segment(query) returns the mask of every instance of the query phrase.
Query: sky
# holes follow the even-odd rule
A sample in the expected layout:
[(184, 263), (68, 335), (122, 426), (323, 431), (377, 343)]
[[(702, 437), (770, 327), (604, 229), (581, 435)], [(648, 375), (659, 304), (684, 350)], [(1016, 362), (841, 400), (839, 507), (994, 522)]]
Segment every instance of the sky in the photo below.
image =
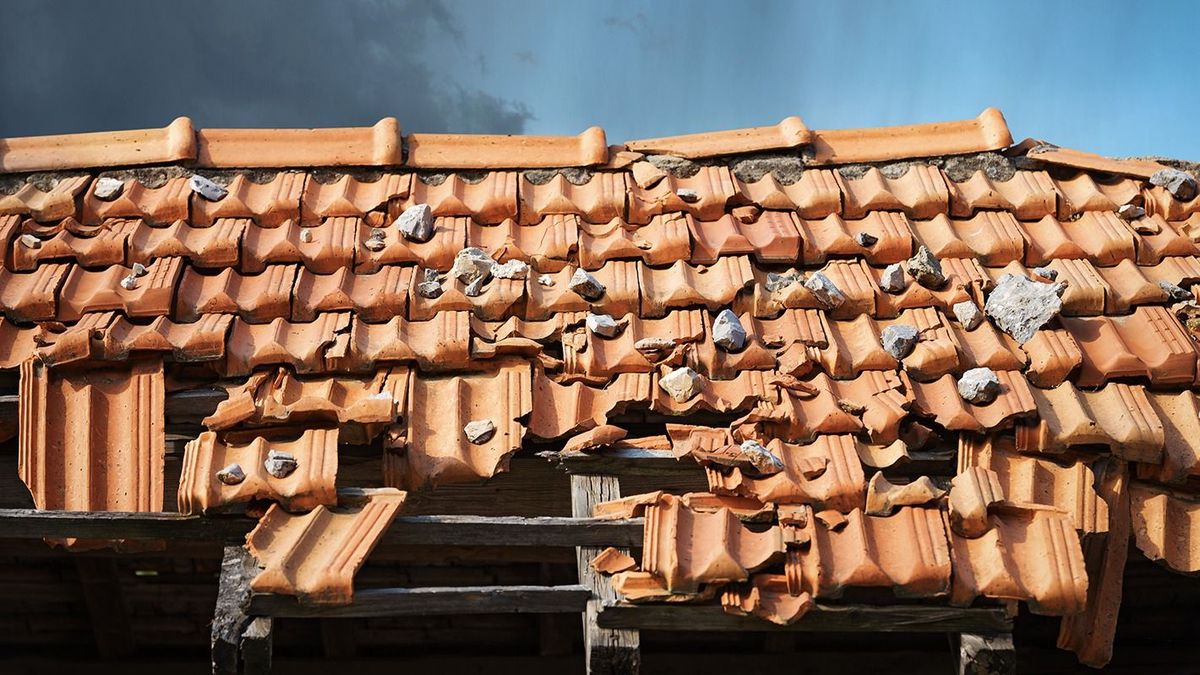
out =
[(110, 0), (5, 0), (0, 22), (0, 137), (161, 126), (184, 114), (201, 127), (314, 127), (371, 125), (383, 116), (396, 116), (406, 132), (575, 134), (592, 125), (604, 126), (610, 141), (772, 124), (797, 114), (812, 128), (845, 128), (966, 119), (993, 105), (1004, 112), (1016, 141), (1026, 137), (1114, 156), (1157, 155), (1200, 161), (1200, 134), (1195, 130), (1200, 97), (1194, 42), (1200, 15), (1198, 2), (906, 1), (642, 0)]

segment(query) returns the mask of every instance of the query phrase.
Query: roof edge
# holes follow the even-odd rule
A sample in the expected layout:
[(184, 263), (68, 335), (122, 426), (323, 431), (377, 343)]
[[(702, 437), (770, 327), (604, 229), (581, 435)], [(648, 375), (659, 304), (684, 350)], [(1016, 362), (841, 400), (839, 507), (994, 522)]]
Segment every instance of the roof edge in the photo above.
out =
[(815, 156), (811, 163), (815, 165), (845, 164), (921, 158), (946, 155), (965, 154), (1003, 149), (1012, 144), (1013, 140), (1003, 115), (997, 108), (989, 107), (973, 119), (956, 121), (857, 129), (833, 130), (818, 130), (814, 132)]
[(164, 128), (8, 138), (0, 140), (0, 172), (10, 173), (117, 166), (132, 166), (190, 160), (195, 160), (197, 153), (196, 135), (189, 117), (179, 117)]
[(475, 135), (471, 134), (436, 134), (414, 133), (407, 136), (408, 154), (405, 166), (420, 169), (485, 169), (582, 167), (607, 164), (609, 150), (604, 129), (594, 125), (576, 136)]
[(1095, 171), (1148, 179), (1155, 173), (1169, 167), (1154, 160), (1144, 159), (1117, 159), (1077, 150), (1046, 145), (1040, 145), (1030, 149), (1026, 156), (1045, 163), (1079, 169)]
[(789, 116), (776, 125), (628, 141), (624, 144), (629, 150), (643, 153), (673, 155), (691, 159), (796, 148), (811, 143), (813, 138), (812, 133), (799, 116)]
[(401, 129), (396, 117), (385, 117), (371, 127), (307, 129), (202, 129), (197, 131), (198, 147), (197, 166), (209, 168), (277, 168), (324, 164), (332, 165), (375, 166), (399, 165), (403, 162)]

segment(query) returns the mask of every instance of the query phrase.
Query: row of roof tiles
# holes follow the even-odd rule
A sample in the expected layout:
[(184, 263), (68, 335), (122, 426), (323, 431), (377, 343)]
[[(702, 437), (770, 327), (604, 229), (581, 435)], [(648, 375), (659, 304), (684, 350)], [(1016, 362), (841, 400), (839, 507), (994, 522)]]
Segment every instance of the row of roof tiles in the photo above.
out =
[[(1042, 170), (1017, 170), (1007, 180), (978, 171), (958, 183), (936, 166), (913, 164), (898, 174), (871, 167), (858, 174), (810, 167), (789, 183), (769, 172), (749, 181), (725, 166), (697, 166), (694, 174), (683, 177), (660, 171), (652, 181), (639, 180), (637, 173), (607, 171), (543, 175), (496, 170), (481, 176), (458, 173), (419, 178), (410, 173), (384, 173), (378, 176), (323, 175), (286, 171), (267, 176), (240, 173), (213, 176), (225, 184), (226, 195), (215, 201), (192, 192), (185, 171), (143, 179), (127, 173), (109, 174), (121, 183), (119, 194), (95, 194), (101, 182), (83, 174), (23, 182), (8, 194), (0, 194), (0, 215), (27, 215), (42, 223), (70, 217), (90, 226), (109, 218), (142, 218), (158, 224), (188, 219), (194, 225), (207, 225), (220, 218), (252, 218), (262, 227), (275, 227), (290, 219), (309, 224), (330, 216), (371, 217), (371, 224), (381, 227), (408, 205), (426, 204), (439, 216), (470, 216), (477, 222), (493, 224), (508, 220), (534, 225), (548, 215), (573, 214), (595, 224), (617, 219), (644, 225), (659, 214), (683, 212), (702, 220), (716, 220), (737, 206), (794, 211), (805, 219), (819, 219), (835, 214), (854, 221), (874, 211), (897, 211), (923, 221), (941, 214), (963, 219), (982, 211), (1003, 210), (1019, 221), (1038, 220), (1051, 215), (1065, 221), (1091, 211), (1114, 211), (1125, 204), (1138, 204), (1150, 215), (1175, 222), (1200, 211), (1200, 196), (1182, 202), (1166, 189), (1129, 177), (1098, 182), (1092, 175), (1053, 176)], [(746, 208), (734, 212), (744, 219)]]

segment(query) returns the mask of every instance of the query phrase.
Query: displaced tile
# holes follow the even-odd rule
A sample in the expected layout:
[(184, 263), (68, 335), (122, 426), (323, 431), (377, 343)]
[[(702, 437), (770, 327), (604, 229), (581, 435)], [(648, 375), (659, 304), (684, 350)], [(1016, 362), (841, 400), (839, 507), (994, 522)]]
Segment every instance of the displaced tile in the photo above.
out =
[(204, 314), (235, 314), (250, 323), (263, 323), (292, 316), (291, 300), (299, 265), (270, 265), (261, 274), (243, 275), (232, 269), (224, 269), (216, 274), (205, 274), (192, 267), (186, 268), (179, 283), (174, 312), (174, 319), (184, 322), (196, 321)]
[[(184, 514), (221, 512), (245, 505), (254, 500), (270, 500), (289, 512), (308, 511), (320, 505), (330, 506), (336, 504), (337, 451), (338, 429), (319, 429), (307, 428), (296, 439), (276, 439), (256, 435), (247, 442), (236, 442), (223, 438), (213, 431), (204, 431), (186, 446), (178, 495), (178, 510)], [(296, 461), (296, 469), (284, 476), (273, 476), (265, 466), (271, 453), (285, 453)], [(231, 485), (218, 474), (221, 470), (234, 464), (240, 467), (239, 481)]]
[(631, 405), (647, 406), (654, 395), (652, 375), (631, 373), (617, 375), (606, 387), (600, 388), (581, 383), (559, 384), (545, 375), (541, 368), (534, 367), (533, 402), (534, 412), (529, 421), (529, 432), (540, 439), (552, 439), (586, 430), (605, 423), (609, 416), (621, 413)]
[(754, 283), (752, 289), (753, 312), (756, 317), (767, 318), (776, 316), (784, 309), (825, 309), (830, 318), (839, 319), (853, 318), (859, 315), (875, 315), (879, 297), (883, 294), (873, 276), (872, 270), (864, 260), (835, 260), (828, 263), (820, 271), (845, 297), (844, 302), (832, 308), (816, 297), (804, 284), (804, 279), (800, 278), (775, 290), (769, 290), (772, 279), (767, 272), (755, 267), (751, 267)]
[(395, 490), (372, 490), (362, 506), (330, 508), (321, 505), (307, 514), (293, 515), (273, 504), (247, 538), (247, 547), (263, 570), (250, 583), (251, 590), (257, 593), (276, 593), (297, 596), (303, 604), (348, 604), (352, 600), (354, 576), (402, 507), (406, 494)]
[(790, 444), (774, 439), (766, 444), (771, 453), (783, 461), (784, 470), (771, 476), (758, 476), (751, 472), (735, 467), (707, 466), (706, 473), (710, 488), (713, 492), (754, 498), (764, 503), (811, 505), (816, 510), (834, 509), (845, 513), (860, 505), (865, 498), (866, 484), (854, 437), (849, 435), (819, 435), (813, 443), (805, 445)]
[(812, 134), (799, 117), (789, 116), (776, 125), (640, 140), (626, 141), (625, 145), (629, 150), (650, 154), (663, 154), (688, 158), (700, 158), (795, 148), (811, 142)]
[[(520, 260), (530, 265), (538, 272), (550, 272), (559, 271), (574, 259), (577, 247), (583, 240), (580, 235), (587, 230), (577, 215), (549, 215), (536, 224), (527, 226), (519, 225), (511, 218), (495, 226), (468, 223), (466, 245), (480, 248), (498, 262), (503, 263), (513, 260)], [(653, 238), (655, 249), (661, 252), (667, 247), (659, 246), (659, 239)], [(604, 257), (587, 269), (597, 269), (608, 257)], [(620, 221), (614, 220), (611, 224), (617, 229)], [(581, 260), (585, 249), (579, 248)], [(638, 257), (614, 255), (610, 257)], [(448, 265), (437, 269), (449, 269)], [(684, 248), (686, 258), (686, 238)]]
[[(669, 175), (651, 188), (642, 188), (636, 185), (629, 186), (628, 207), (628, 221), (635, 223), (648, 223), (653, 216), (673, 212), (685, 212), (702, 221), (713, 221), (724, 215), (727, 206), (738, 193), (732, 175), (726, 166), (703, 166), (692, 176), (685, 178)], [(688, 192), (694, 193), (695, 199), (684, 200), (681, 193), (686, 196)]]
[(1053, 388), (1063, 383), (1073, 371), (1081, 365), (1083, 356), (1080, 347), (1068, 331), (1061, 329), (1044, 329), (1037, 332), (1032, 339), (1025, 343), (1021, 348), (1029, 359), (1029, 366), (1025, 373), (1029, 382), (1036, 387), (1045, 388)]
[[(607, 382), (610, 377), (618, 373), (651, 373), (657, 360), (667, 360), (676, 345), (701, 342), (705, 335), (706, 314), (699, 310), (670, 311), (662, 319), (638, 319), (635, 314), (617, 318), (627, 326), (614, 338), (606, 338), (582, 329), (563, 334), (562, 342), (564, 375), (581, 375)], [(662, 340), (667, 347), (661, 352), (646, 350), (644, 340)], [(644, 349), (637, 349), (640, 343)], [(772, 357), (771, 368), (775, 364)]]
[(932, 418), (946, 429), (956, 431), (981, 431), (1000, 427), (1015, 419), (1028, 417), (1038, 409), (1033, 395), (1023, 374), (1018, 371), (1000, 371), (995, 372), (1001, 384), (1000, 394), (993, 402), (981, 405), (967, 402), (959, 393), (954, 376), (946, 375), (932, 382), (914, 382), (915, 409), (918, 414)]
[(350, 372), (370, 372), (380, 365), (388, 363), (414, 363), (423, 370), (465, 369), (472, 365), (483, 367), (483, 363), (472, 363), (470, 349), (470, 313), (461, 311), (437, 312), (431, 319), (424, 321), (409, 321), (400, 316), (393, 317), (386, 323), (365, 323), (356, 316), (351, 323), (348, 339), (342, 354), (327, 353), (326, 365), (331, 370)]
[(740, 584), (725, 588), (721, 596), (721, 603), (725, 613), (742, 616), (751, 615), (778, 625), (790, 625), (800, 620), (813, 605), (812, 597), (806, 593), (793, 595), (789, 590), (786, 576), (774, 574), (756, 574), (751, 576), (750, 585)]
[(1053, 165), (1071, 167), (1101, 173), (1109, 173), (1147, 179), (1156, 172), (1167, 167), (1156, 161), (1132, 158), (1124, 159), (1116, 159), (1077, 150), (1052, 146), (1042, 146), (1029, 151), (1026, 157)]
[(345, 348), (351, 323), (349, 313), (327, 313), (319, 315), (312, 323), (291, 323), (279, 318), (264, 324), (251, 324), (239, 318), (233, 322), (227, 342), (224, 372), (229, 377), (245, 376), (260, 366), (287, 365), (302, 373), (321, 372), (325, 368), (327, 353), (335, 346)]
[(67, 264), (45, 264), (38, 267), (33, 273), (12, 273), (5, 269), (0, 269), (0, 304), (9, 320), (19, 322), (54, 320), (57, 314), (57, 302), (61, 296), (59, 290), (74, 267)]
[(640, 259), (649, 265), (666, 265), (682, 260), (688, 260), (691, 253), (691, 239), (689, 233), (690, 215), (674, 213), (654, 217), (648, 225), (640, 226), (628, 224), (618, 218), (603, 224), (579, 223), (579, 258), (581, 266), (588, 270), (599, 270), (608, 260), (625, 259)]
[(1151, 560), (1161, 561), (1174, 570), (1186, 573), (1200, 572), (1200, 501), (1192, 495), (1134, 481), (1130, 488), (1130, 506), (1132, 514), (1132, 528), (1136, 545)]
[(1059, 193), (1058, 205), (1059, 217), (1065, 219), (1085, 212), (1114, 212), (1119, 206), (1129, 203), (1140, 194), (1140, 182), (1123, 178), (1107, 181), (1096, 181), (1093, 176), (1083, 171), (1071, 178), (1067, 179), (1052, 178)]
[(41, 183), (25, 182), (11, 194), (0, 194), (0, 215), (27, 215), (35, 221), (50, 222), (76, 215), (76, 199), (89, 185), (90, 177), (85, 175), (53, 179), (49, 189), (44, 189)]
[(1145, 392), (1149, 401), (1164, 429), (1164, 452), (1161, 465), (1141, 465), (1140, 469), (1152, 469), (1151, 474), (1157, 480), (1170, 483), (1183, 483), (1189, 476), (1200, 475), (1200, 424), (1200, 401), (1192, 391), (1179, 392)]
[(232, 320), (230, 315), (212, 314), (202, 316), (199, 321), (188, 323), (176, 323), (165, 317), (158, 317), (148, 324), (134, 323), (112, 311), (84, 314), (80, 321), (60, 332), (43, 331), (38, 337), (37, 359), (47, 366), (56, 366), (90, 359), (100, 361), (124, 361), (149, 352), (160, 353), (165, 360), (181, 363), (192, 363), (219, 360), (224, 356), (225, 337)]
[(1082, 354), (1082, 365), (1075, 383), (1084, 388), (1098, 387), (1109, 381), (1135, 378), (1149, 381), (1154, 386), (1188, 385), (1196, 380), (1198, 353), (1188, 333), (1167, 308), (1156, 306), (1137, 307), (1133, 314), (1121, 317), (1062, 318), (1063, 327), (1079, 346)]
[(1021, 451), (1039, 451), (1055, 453), (1077, 446), (1104, 445), (1116, 456), (1132, 461), (1160, 464), (1165, 440), (1163, 424), (1148, 399), (1143, 387), (1113, 382), (1096, 391), (1083, 391), (1068, 382), (1053, 389), (1032, 389), (1032, 395), (1036, 403), (1038, 420), (1028, 425), (1018, 425), (1016, 437), (1017, 449)]
[(540, 287), (532, 280), (504, 279), (494, 278), (486, 282), (476, 295), (471, 295), (467, 292), (470, 285), (444, 274), (439, 280), (441, 292), (434, 297), (429, 297), (420, 290), (424, 272), (412, 274), (408, 299), (408, 317), (415, 321), (425, 321), (435, 318), (440, 312), (469, 311), (481, 319), (489, 321), (501, 321), (513, 316), (525, 298), (526, 288)]

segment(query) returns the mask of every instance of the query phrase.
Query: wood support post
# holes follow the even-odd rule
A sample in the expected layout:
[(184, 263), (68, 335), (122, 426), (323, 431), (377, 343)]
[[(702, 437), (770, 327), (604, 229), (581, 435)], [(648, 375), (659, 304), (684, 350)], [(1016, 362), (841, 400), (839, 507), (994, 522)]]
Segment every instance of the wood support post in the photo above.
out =
[(212, 671), (214, 675), (236, 675), (240, 672), (249, 675), (267, 675), (271, 667), (273, 620), (269, 617), (252, 617), (247, 614), (250, 598), (249, 582), (258, 572), (257, 564), (242, 545), (225, 546), (211, 636)]
[[(584, 643), (587, 673), (591, 675), (636, 675), (640, 669), (639, 634), (637, 630), (599, 628), (597, 624), (598, 615), (604, 605), (617, 602), (618, 597), (609, 580), (592, 569), (590, 562), (603, 548), (594, 546), (581, 546), (576, 548), (579, 583), (592, 592), (593, 599), (589, 600), (583, 616)], [(572, 515), (577, 518), (591, 518), (594, 505), (602, 502), (620, 498), (619, 482), (617, 476), (571, 474)]]
[(1016, 675), (1016, 656), (1011, 632), (992, 635), (961, 633), (958, 640), (959, 662), (958, 675)]

